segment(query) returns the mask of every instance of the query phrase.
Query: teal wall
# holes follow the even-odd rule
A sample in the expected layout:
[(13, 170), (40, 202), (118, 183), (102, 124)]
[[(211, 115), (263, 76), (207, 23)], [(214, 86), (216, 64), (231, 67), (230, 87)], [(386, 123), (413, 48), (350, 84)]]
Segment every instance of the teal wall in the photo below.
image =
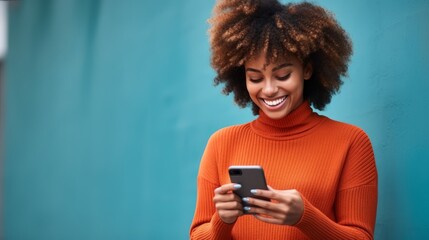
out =
[[(48, 1), (19, 1), (10, 8), (9, 54), (7, 58), (5, 86), (5, 120), (3, 178), (3, 239), (29, 239), (33, 240), (76, 239), (187, 239), (194, 208), (198, 164), (206, 142), (211, 133), (224, 126), (246, 122), (253, 118), (249, 109), (240, 109), (233, 104), (231, 98), (220, 95), (221, 88), (211, 86), (214, 74), (210, 68), (207, 23), (214, 1), (189, 0), (177, 1), (121, 1), (52, 0)], [(429, 111), (427, 96), (429, 89), (429, 1), (354, 0), (350, 1), (315, 1), (332, 10), (353, 39), (355, 53), (352, 59), (349, 76), (341, 92), (323, 113), (333, 118), (361, 126), (371, 137), (377, 159), (380, 187), (376, 239), (428, 239), (429, 165), (429, 128), (427, 122)]]

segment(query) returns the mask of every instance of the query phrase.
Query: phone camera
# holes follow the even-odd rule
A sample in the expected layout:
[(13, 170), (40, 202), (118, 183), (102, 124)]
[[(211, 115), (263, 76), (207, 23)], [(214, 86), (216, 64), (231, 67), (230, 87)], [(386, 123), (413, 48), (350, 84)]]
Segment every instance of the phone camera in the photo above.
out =
[(239, 169), (230, 169), (229, 172), (230, 175), (235, 175), (233, 176), (238, 175), (242, 175), (242, 171)]

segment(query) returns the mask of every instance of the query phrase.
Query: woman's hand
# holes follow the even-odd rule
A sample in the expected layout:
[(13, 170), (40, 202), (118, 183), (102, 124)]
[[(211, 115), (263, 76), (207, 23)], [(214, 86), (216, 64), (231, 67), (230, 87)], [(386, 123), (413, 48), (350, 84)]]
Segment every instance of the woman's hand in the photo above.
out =
[(243, 200), (255, 206), (249, 207), (245, 207), (246, 213), (252, 213), (258, 219), (265, 222), (269, 223), (287, 225), (293, 225), (297, 223), (301, 218), (304, 208), (304, 204), (301, 196), (299, 192), (295, 189), (291, 190), (276, 190), (270, 187), (269, 186), (269, 190), (252, 190), (252, 193), (256, 196), (260, 196), (265, 197), (271, 199), (271, 202), (269, 201), (260, 200), (255, 198), (244, 198)]
[(241, 187), (241, 184), (237, 184), (229, 183), (231, 184), (226, 184), (219, 187), (214, 190), (215, 195), (213, 198), (218, 214), (223, 222), (230, 224), (236, 221), (238, 217), (243, 215), (241, 200), (237, 195), (232, 192), (232, 191)]

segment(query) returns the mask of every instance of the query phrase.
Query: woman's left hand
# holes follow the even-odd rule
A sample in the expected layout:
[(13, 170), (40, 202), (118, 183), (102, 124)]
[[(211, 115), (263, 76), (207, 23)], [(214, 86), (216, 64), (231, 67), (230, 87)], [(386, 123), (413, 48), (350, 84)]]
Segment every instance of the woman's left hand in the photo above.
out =
[(300, 220), (304, 210), (304, 204), (301, 196), (299, 192), (295, 189), (289, 190), (276, 190), (270, 187), (269, 186), (269, 190), (262, 190), (258, 189), (252, 192), (254, 195), (264, 197), (271, 199), (271, 201), (266, 201), (254, 198), (246, 198), (242, 200), (245, 201), (255, 206), (247, 207), (246, 212), (249, 213), (254, 214), (255, 217), (260, 220), (268, 223), (286, 225), (294, 225)]

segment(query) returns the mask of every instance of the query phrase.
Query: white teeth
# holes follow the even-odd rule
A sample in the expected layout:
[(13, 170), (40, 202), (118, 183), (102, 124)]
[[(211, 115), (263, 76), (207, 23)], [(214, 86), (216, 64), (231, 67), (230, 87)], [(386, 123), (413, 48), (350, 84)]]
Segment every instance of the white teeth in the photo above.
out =
[(263, 99), (263, 100), (266, 104), (270, 106), (274, 106), (278, 105), (283, 102), (286, 98), (285, 96), (283, 97), (275, 100), (271, 100)]

